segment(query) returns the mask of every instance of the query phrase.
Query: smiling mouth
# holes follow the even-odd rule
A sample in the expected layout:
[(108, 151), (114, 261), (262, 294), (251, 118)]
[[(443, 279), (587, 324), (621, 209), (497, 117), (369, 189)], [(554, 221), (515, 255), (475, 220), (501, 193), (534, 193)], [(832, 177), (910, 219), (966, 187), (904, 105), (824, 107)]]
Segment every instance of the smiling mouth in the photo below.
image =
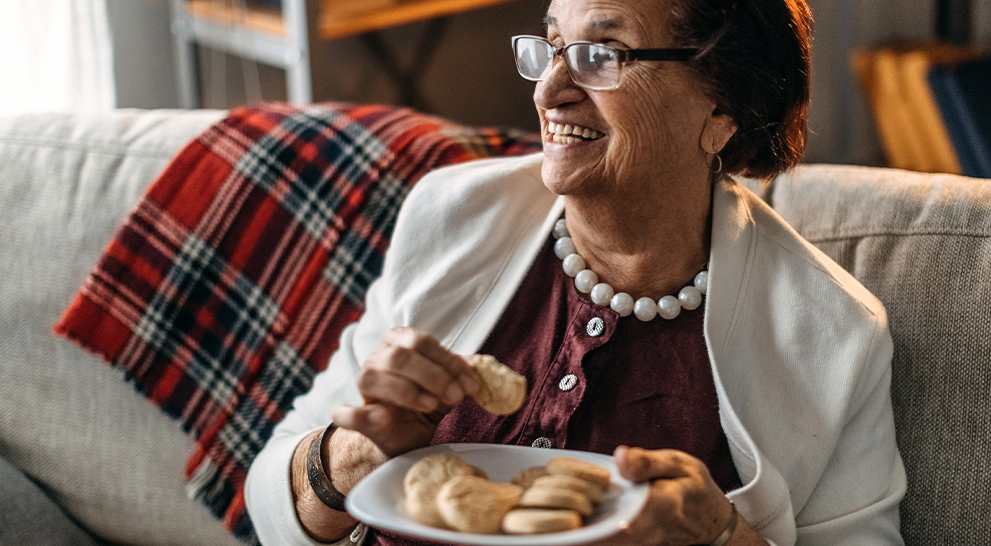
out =
[(603, 137), (603, 133), (589, 128), (576, 125), (564, 124), (557, 124), (552, 122), (548, 122), (548, 130), (549, 138), (552, 142), (560, 144), (571, 144), (579, 142), (596, 140)]

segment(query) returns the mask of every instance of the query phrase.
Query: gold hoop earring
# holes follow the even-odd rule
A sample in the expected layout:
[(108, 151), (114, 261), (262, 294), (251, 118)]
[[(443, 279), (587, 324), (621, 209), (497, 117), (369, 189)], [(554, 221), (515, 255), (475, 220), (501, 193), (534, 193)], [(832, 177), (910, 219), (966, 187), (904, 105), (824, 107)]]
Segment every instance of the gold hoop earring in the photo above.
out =
[[(711, 173), (716, 174), (720, 173), (723, 168), (723, 163), (720, 155), (716, 152), (714, 152), (712, 161), (706, 163), (708, 168)], [(714, 168), (712, 167), (718, 163), (718, 167)]]

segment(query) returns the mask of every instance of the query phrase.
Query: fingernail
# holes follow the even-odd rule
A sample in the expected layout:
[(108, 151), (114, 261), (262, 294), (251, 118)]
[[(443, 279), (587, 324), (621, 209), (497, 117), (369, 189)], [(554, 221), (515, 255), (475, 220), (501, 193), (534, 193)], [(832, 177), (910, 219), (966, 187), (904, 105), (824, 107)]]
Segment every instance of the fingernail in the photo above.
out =
[(448, 403), (453, 404), (460, 400), (464, 395), (464, 391), (459, 384), (455, 383), (451, 383), (445, 392), (445, 398)]

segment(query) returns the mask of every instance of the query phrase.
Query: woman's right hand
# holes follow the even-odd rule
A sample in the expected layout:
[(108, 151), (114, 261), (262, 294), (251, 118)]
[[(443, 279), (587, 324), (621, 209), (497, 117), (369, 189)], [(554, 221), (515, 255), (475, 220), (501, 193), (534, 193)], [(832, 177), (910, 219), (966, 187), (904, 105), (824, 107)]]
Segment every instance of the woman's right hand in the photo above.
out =
[(387, 330), (380, 345), (366, 360), (358, 380), (358, 388), (364, 399), (364, 404), (358, 407), (343, 405), (333, 409), (332, 418), (337, 427), (358, 431), (373, 442), (385, 455), (392, 457), (429, 444), (440, 420), (465, 396), (477, 393), (480, 383), (477, 373), (469, 365), (465, 358), (447, 350), (433, 337), (408, 327), (399, 327)]

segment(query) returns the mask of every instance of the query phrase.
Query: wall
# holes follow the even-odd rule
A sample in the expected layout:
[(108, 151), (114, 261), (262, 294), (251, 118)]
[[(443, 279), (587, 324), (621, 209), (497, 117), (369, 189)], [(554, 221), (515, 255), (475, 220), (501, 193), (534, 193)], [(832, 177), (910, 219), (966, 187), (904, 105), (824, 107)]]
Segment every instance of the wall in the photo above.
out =
[[(848, 56), (852, 48), (894, 41), (924, 40), (933, 35), (935, 0), (808, 0), (817, 22), (813, 50), (813, 99), (810, 111), (810, 137), (807, 161), (867, 164), (881, 164), (883, 160), (869, 114), (849, 71)], [(517, 76), (510, 53), (509, 39), (513, 34), (538, 33), (547, 0), (522, 0), (451, 17), (432, 63), (422, 68), (422, 90), (433, 112), (464, 123), (536, 129), (536, 118), (531, 99), (533, 85)], [(114, 37), (118, 106), (123, 107), (176, 107), (175, 83), (167, 0), (108, 0)], [(315, 99), (369, 102), (397, 102), (399, 95), (357, 37), (324, 44), (321, 52), (328, 66), (315, 76)], [(200, 57), (205, 107), (225, 107), (260, 98), (268, 100), (285, 100), (284, 76), (278, 69), (246, 63), (217, 52), (201, 50)], [(381, 33), (399, 53), (400, 61), (409, 62), (414, 45), (427, 30), (426, 24), (412, 24)], [(974, 0), (974, 38), (981, 44), (991, 43), (991, 0)]]
[(106, 0), (114, 50), (113, 68), (115, 73), (117, 106), (137, 108), (174, 108), (178, 106), (178, 101), (173, 60), (172, 38), (170, 33), (168, 0)]

